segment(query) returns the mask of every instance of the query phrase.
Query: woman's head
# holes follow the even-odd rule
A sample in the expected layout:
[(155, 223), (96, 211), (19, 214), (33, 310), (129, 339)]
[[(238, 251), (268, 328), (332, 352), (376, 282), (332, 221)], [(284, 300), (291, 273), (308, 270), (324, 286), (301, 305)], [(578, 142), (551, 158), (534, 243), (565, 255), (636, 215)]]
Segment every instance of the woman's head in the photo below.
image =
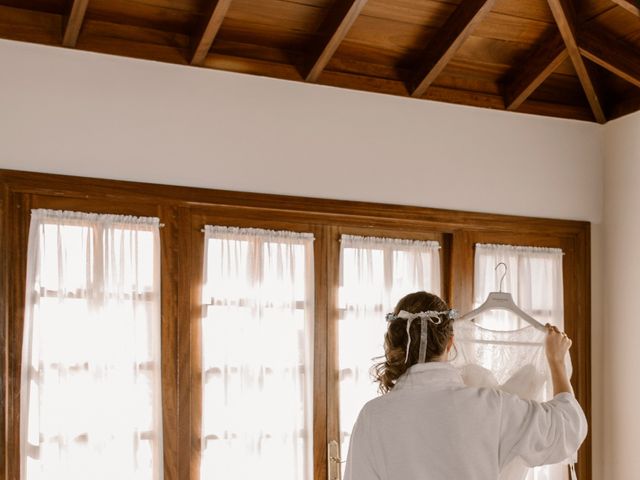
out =
[[(386, 393), (394, 387), (397, 380), (410, 367), (419, 362), (421, 327), (421, 321), (412, 321), (410, 328), (411, 342), (408, 342), (407, 331), (407, 324), (408, 320), (397, 317), (388, 322), (387, 331), (385, 335), (385, 360), (375, 366), (375, 377), (379, 384), (380, 391)], [(428, 329), (428, 338), (425, 361), (428, 362), (441, 360), (450, 349), (453, 341), (453, 319), (442, 313), (439, 325), (429, 320), (425, 324)], [(402, 311), (414, 314), (430, 311), (446, 312), (450, 309), (445, 302), (437, 296), (423, 291), (419, 291), (407, 295), (401, 299), (396, 306), (393, 313), (397, 315)], [(409, 351), (407, 356), (407, 347), (409, 343)]]

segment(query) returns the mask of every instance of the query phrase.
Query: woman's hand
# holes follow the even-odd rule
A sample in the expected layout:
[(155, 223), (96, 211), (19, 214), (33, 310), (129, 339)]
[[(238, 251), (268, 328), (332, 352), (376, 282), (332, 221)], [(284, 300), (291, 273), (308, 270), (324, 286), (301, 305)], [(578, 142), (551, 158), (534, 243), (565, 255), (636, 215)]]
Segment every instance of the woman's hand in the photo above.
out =
[(560, 332), (558, 328), (547, 323), (546, 326), (548, 333), (546, 340), (546, 353), (549, 363), (555, 363), (559, 362), (563, 363), (566, 355), (572, 344), (572, 342), (564, 332)]
[(548, 332), (545, 343), (546, 349), (546, 353), (551, 373), (554, 390), (554, 395), (565, 392), (570, 393), (574, 393), (566, 371), (564, 360), (572, 344), (572, 342), (564, 332), (560, 332), (557, 327), (545, 324)]

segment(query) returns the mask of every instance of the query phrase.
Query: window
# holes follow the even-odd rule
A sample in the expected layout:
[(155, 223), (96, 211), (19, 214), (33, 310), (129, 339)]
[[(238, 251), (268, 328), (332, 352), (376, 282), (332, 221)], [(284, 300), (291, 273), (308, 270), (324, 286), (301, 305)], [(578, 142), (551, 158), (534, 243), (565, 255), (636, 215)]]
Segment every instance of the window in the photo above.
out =
[[(477, 307), (483, 302), (491, 291), (496, 291), (500, 288), (511, 293), (516, 304), (543, 324), (549, 322), (564, 330), (564, 310), (562, 260), (563, 254), (562, 249), (483, 244), (477, 244), (475, 254), (474, 303)], [(508, 312), (495, 311), (481, 319), (484, 327), (500, 329), (507, 325), (507, 329), (521, 328), (527, 325), (523, 320), (511, 317)], [(506, 264), (506, 274), (501, 287), (500, 281), (503, 271), (495, 267), (500, 263)]]
[[(548, 323), (555, 325), (564, 331), (563, 283), (562, 266), (563, 253), (561, 249), (485, 244), (477, 244), (475, 256), (474, 301), (476, 307), (483, 303), (489, 293), (500, 290), (511, 293), (516, 304), (543, 324)], [(509, 312), (496, 310), (483, 314), (477, 321), (482, 327), (494, 330), (516, 331), (529, 326), (526, 322)], [(512, 374), (514, 370), (500, 366), (498, 362), (511, 360), (506, 349), (518, 349), (523, 347), (500, 347), (501, 354), (496, 353), (492, 345), (478, 344), (478, 358), (485, 358), (481, 363), (491, 369), (497, 369)], [(558, 465), (538, 467), (529, 470), (526, 480), (564, 480), (568, 478), (567, 465)], [(552, 398), (552, 386), (547, 383), (544, 398)], [(506, 271), (495, 267), (502, 262), (506, 264)], [(497, 378), (500, 383), (504, 382), (507, 378)], [(504, 280), (501, 285), (501, 278), (504, 273)], [(517, 364), (513, 361), (514, 369)]]
[(205, 226), (205, 262), (202, 293), (202, 450), (201, 479), (244, 480), (250, 478), (275, 478), (289, 480), (313, 480), (312, 432), (314, 279), (313, 274), (313, 235), (288, 232)]
[(439, 243), (432, 241), (419, 241), (342, 235), (341, 240), (339, 307), (340, 314), (338, 334), (340, 417), (340, 450), (342, 458), (346, 458), (351, 431), (360, 410), (367, 401), (377, 396), (377, 385), (372, 380), (370, 373), (375, 358), (384, 355), (383, 341), (386, 328), (385, 314), (392, 311), (399, 299), (407, 293), (424, 290), (440, 295), (441, 288)]
[(160, 280), (158, 219), (125, 217), (45, 210), (33, 210), (29, 238), (25, 322), (23, 342), (22, 401), (22, 466), (25, 480), (55, 480), (118, 479), (154, 480), (162, 478), (162, 451), (160, 347)]
[[(573, 383), (578, 399), (589, 415), (590, 376), (589, 223), (512, 217), (408, 207), (161, 186), (0, 170), (0, 249), (1, 397), (0, 469), (9, 479), (46, 480), (71, 479), (210, 480), (260, 477), (311, 480), (338, 478), (337, 456), (346, 457), (351, 426), (362, 404), (378, 394), (368, 370), (382, 351), (384, 316), (404, 293), (421, 289), (439, 293), (460, 312), (469, 311), (474, 304), (474, 254), (476, 244), (532, 245), (563, 249), (561, 276), (557, 276), (548, 261), (533, 255), (509, 257), (509, 276), (526, 277), (539, 286), (553, 278), (553, 289), (526, 293), (520, 281), (515, 300), (543, 321), (562, 311), (567, 332), (572, 336)], [(590, 479), (590, 438), (586, 439), (578, 466), (579, 479)], [(486, 257), (484, 266), (475, 270), (488, 273), (487, 290), (496, 288), (495, 258)], [(487, 292), (475, 287), (475, 295), (482, 299)], [(328, 454), (335, 440), (342, 446)]]

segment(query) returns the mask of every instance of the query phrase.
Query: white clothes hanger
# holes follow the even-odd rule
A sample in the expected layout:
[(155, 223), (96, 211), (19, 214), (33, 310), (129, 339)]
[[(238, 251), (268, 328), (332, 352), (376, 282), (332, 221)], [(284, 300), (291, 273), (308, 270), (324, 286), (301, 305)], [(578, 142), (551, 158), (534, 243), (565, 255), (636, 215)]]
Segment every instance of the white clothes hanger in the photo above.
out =
[(502, 291), (503, 282), (506, 276), (508, 268), (504, 262), (499, 262), (495, 268), (496, 270), (502, 265), (505, 269), (500, 281), (499, 292), (490, 292), (484, 303), (475, 309), (459, 317), (457, 321), (472, 320), (484, 312), (494, 310), (503, 310), (512, 312), (537, 329), (543, 331), (547, 331), (546, 327), (521, 309), (516, 305), (510, 293)]

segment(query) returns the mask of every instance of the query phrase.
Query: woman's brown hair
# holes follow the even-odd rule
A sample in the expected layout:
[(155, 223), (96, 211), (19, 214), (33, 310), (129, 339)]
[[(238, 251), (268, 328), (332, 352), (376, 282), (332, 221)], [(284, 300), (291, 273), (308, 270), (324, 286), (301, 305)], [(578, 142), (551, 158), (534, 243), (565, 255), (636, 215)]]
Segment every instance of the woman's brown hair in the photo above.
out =
[[(385, 355), (385, 360), (374, 366), (374, 378), (379, 384), (379, 389), (383, 394), (393, 389), (399, 377), (407, 371), (410, 367), (418, 362), (420, 344), (421, 322), (415, 321), (411, 324), (410, 330), (411, 340), (408, 358), (406, 362), (406, 349), (408, 341), (406, 329), (408, 320), (398, 318), (389, 321), (384, 343)], [(441, 315), (442, 321), (439, 325), (427, 321), (428, 331), (428, 340), (426, 355), (426, 363), (438, 358), (444, 354), (448, 343), (453, 334), (453, 320), (446, 315)], [(449, 311), (449, 306), (436, 295), (422, 291), (405, 295), (397, 304), (393, 312), (395, 316), (402, 310), (411, 313), (416, 313), (428, 311)]]

